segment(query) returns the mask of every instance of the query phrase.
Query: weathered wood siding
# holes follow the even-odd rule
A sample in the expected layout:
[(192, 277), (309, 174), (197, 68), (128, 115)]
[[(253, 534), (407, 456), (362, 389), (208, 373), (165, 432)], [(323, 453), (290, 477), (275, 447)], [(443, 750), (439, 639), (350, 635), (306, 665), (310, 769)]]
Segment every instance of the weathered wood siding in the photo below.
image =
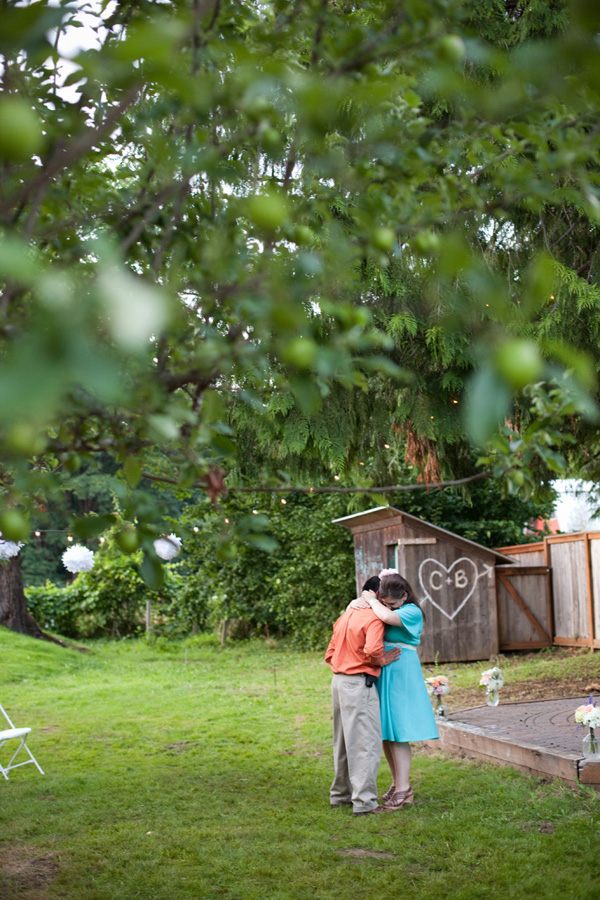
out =
[[(568, 646), (586, 646), (600, 650), (600, 532), (582, 532), (573, 534), (546, 536), (543, 545), (546, 564), (551, 570), (551, 613), (553, 621), (553, 643)], [(540, 545), (523, 545), (519, 547), (500, 548), (500, 552), (505, 553), (521, 563), (527, 553)]]
[(591, 573), (592, 571), (592, 601), (594, 625), (594, 637), (597, 641), (600, 637), (600, 535), (594, 537), (590, 534)]
[[(506, 650), (547, 646), (551, 643), (600, 649), (600, 532), (547, 536), (541, 543), (504, 547), (494, 553), (399, 511), (395, 510), (376, 521), (357, 523), (353, 530), (355, 538), (357, 590), (367, 578), (385, 568), (396, 565), (411, 583), (422, 602), (427, 618), (420, 655), (423, 661), (452, 661), (490, 658), (501, 648)], [(516, 565), (501, 566), (498, 552), (515, 561)]]
[(355, 550), (357, 591), (366, 579), (394, 561), (391, 552), (398, 548), (397, 564), (399, 570), (412, 585), (422, 604), (426, 619), (420, 653), (423, 662), (472, 660), (488, 658), (498, 652), (498, 632), (493, 555), (456, 540), (440, 538), (424, 523), (422, 528), (405, 522), (401, 517), (355, 529)]
[(530, 544), (511, 546), (496, 548), (497, 551), (515, 560), (519, 566), (536, 566), (545, 565), (546, 561), (545, 552), (545, 545), (543, 541)]
[[(380, 521), (369, 525), (359, 526), (354, 532), (356, 581), (357, 589), (357, 595), (361, 593), (363, 583), (370, 577), (377, 574), (384, 568), (388, 567), (386, 556), (386, 544), (382, 531), (390, 531), (390, 527), (383, 529)], [(397, 520), (391, 519), (386, 521), (396, 523), (392, 526), (392, 532), (398, 534), (396, 525), (402, 521), (400, 516)]]
[(552, 645), (553, 636), (551, 600), (551, 586), (547, 566), (518, 566), (497, 567), (496, 574), (500, 650), (534, 649)]
[(554, 633), (556, 638), (571, 639), (577, 640), (590, 637), (585, 540), (583, 535), (568, 535), (569, 540), (548, 539), (549, 549), (549, 563), (552, 567), (553, 589)]

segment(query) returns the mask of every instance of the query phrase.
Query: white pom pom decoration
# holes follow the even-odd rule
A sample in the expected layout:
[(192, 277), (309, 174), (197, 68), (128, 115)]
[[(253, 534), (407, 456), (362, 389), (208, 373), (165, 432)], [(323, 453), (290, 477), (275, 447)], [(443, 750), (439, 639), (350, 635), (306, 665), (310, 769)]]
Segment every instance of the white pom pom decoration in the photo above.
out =
[(164, 560), (168, 561), (178, 556), (181, 550), (182, 543), (181, 539), (174, 534), (169, 534), (168, 536), (164, 536), (154, 541), (154, 548), (158, 557)]
[(80, 545), (75, 545), (68, 548), (62, 555), (62, 560), (65, 567), (68, 571), (74, 574), (89, 571), (93, 568), (94, 562), (94, 553), (89, 549)]
[(16, 542), (0, 539), (0, 560), (8, 560), (17, 556), (23, 544), (22, 542), (14, 543)]

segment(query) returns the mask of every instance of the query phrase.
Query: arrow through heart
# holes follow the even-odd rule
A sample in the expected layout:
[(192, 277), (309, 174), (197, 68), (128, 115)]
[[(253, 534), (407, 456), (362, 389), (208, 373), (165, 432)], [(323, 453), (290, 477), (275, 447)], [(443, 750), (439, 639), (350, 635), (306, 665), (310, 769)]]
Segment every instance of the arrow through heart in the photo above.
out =
[[(448, 568), (442, 563), (432, 558), (424, 559), (419, 568), (419, 583), (424, 594), (431, 603), (445, 616), (452, 621), (469, 600), (475, 590), (479, 576), (476, 565), (471, 559), (464, 557), (457, 560)], [(432, 594), (436, 596), (434, 600)]]

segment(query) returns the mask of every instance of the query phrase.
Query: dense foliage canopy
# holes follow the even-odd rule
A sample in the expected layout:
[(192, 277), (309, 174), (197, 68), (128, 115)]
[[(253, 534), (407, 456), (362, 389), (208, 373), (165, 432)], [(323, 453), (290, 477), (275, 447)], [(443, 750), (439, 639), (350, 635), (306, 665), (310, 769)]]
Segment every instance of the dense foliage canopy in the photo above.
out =
[(358, 5), (340, 0), (188, 0), (101, 0), (89, 7), (65, 0), (5, 3), (2, 11), (0, 121), (0, 442), (3, 534), (16, 539), (27, 537), (29, 517), (65, 491), (65, 477), (99, 454), (108, 454), (120, 474), (119, 512), (81, 519), (75, 530), (84, 539), (116, 524), (144, 548), (144, 576), (157, 587), (161, 577), (151, 541), (165, 526), (141, 476), (164, 479), (181, 492), (202, 486), (214, 500), (228, 487), (339, 481), (358, 486), (394, 482), (404, 455), (426, 482), (474, 474), (472, 440), (509, 490), (533, 489), (571, 462), (593, 479), (598, 442), (595, 374), (598, 360), (599, 78), (598, 34), (600, 11), (593, 0), (368, 0)]

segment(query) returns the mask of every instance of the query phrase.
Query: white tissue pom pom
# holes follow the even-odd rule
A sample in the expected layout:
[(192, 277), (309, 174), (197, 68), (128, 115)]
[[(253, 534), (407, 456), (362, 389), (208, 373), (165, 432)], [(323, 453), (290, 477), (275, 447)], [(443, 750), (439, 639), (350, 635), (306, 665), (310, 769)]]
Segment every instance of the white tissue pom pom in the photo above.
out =
[(80, 545), (75, 545), (68, 548), (62, 555), (62, 560), (65, 567), (68, 571), (74, 574), (91, 570), (94, 564), (94, 553), (89, 549)]
[(8, 560), (17, 556), (24, 543), (20, 542), (17, 543), (0, 539), (0, 560)]
[(164, 560), (170, 560), (177, 556), (181, 552), (182, 541), (175, 534), (171, 534), (165, 537), (162, 537), (154, 541), (154, 548), (158, 557)]

